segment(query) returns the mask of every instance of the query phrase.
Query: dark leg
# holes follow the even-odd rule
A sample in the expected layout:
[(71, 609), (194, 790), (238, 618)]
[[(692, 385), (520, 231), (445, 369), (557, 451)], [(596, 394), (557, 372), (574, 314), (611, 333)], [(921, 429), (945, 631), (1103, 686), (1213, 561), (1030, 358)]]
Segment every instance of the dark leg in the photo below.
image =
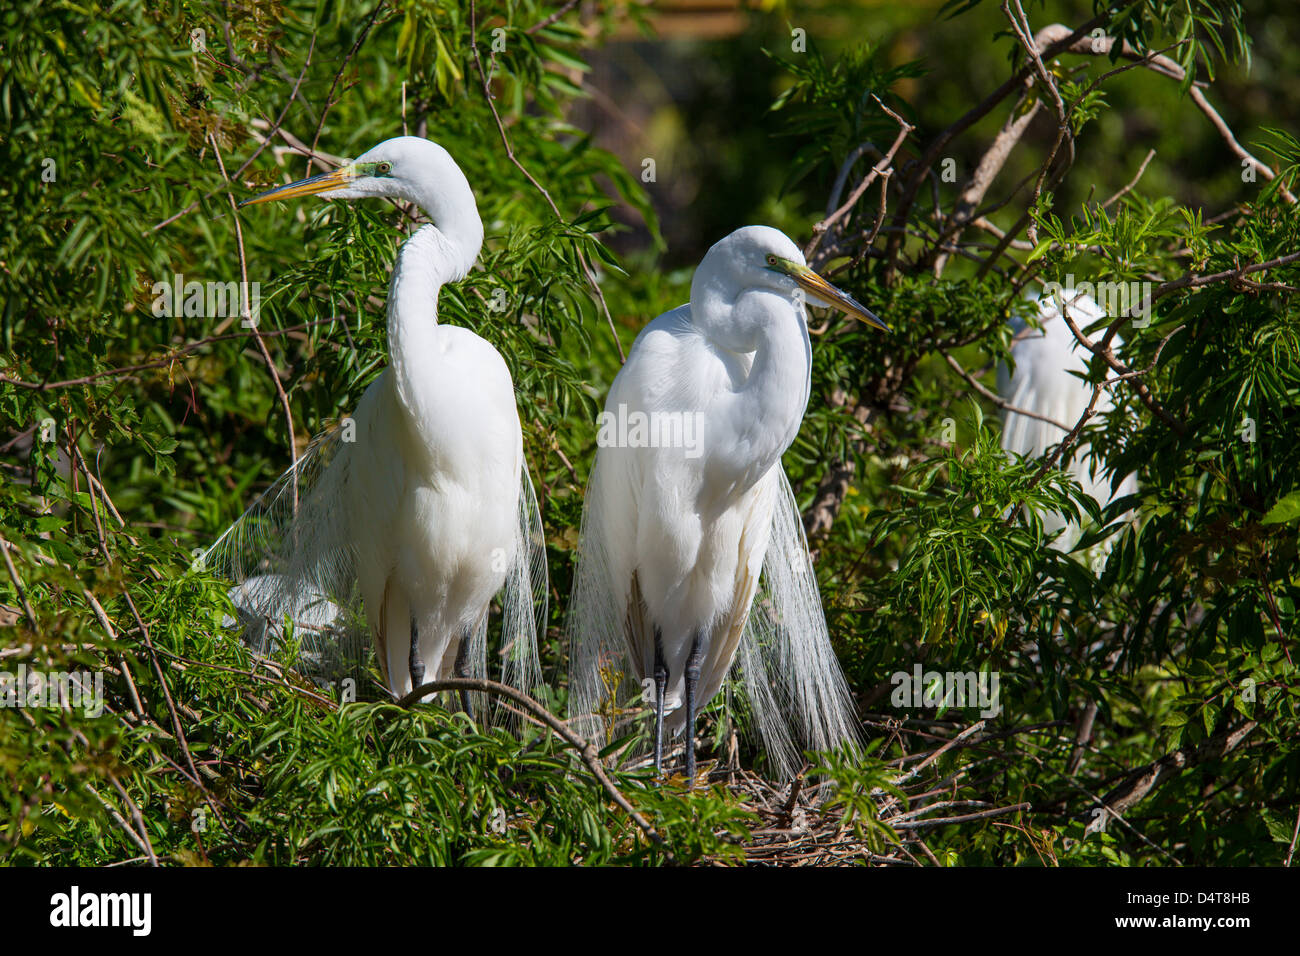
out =
[[(468, 671), (469, 661), (468, 654), (470, 642), (470, 632), (467, 628), (462, 634), (457, 656), (454, 667), (454, 676), (458, 678), (465, 678), (470, 676)], [(461, 689), (459, 696), (463, 709), (473, 722), (476, 717), (467, 691)]]
[(410, 623), (410, 646), (408, 662), (408, 666), (412, 684), (412, 690), (416, 689), (424, 682), (425, 666), (418, 654), (418, 626), (413, 616)]
[(695, 690), (700, 676), (703, 653), (698, 633), (693, 641), (685, 669), (686, 737), (686, 773), (688, 789), (693, 787), (696, 769), (694, 731), (696, 713), (695, 706)]
[(668, 674), (667, 666), (663, 658), (661, 631), (656, 627), (655, 634), (655, 647), (654, 674), (656, 698), (654, 760), (656, 773), (662, 773), (663, 739), (664, 698)]

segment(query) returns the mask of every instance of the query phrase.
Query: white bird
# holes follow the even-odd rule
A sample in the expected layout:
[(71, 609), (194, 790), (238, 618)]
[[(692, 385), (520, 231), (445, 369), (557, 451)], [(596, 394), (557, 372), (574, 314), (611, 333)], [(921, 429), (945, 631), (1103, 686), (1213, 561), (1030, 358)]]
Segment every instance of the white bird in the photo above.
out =
[[(1015, 370), (1001, 364), (998, 370), (998, 393), (1008, 403), (1072, 427), (1087, 409), (1094, 388), (1072, 373), (1086, 374), (1092, 355), (1077, 339), (1063, 318), (1055, 297), (1043, 295), (1038, 299), (1040, 332), (1019, 321), (1012, 324), (1017, 338), (1011, 352)], [(1032, 458), (1042, 456), (1069, 434), (1057, 425), (1008, 410), (1003, 420), (1002, 445), (1005, 450)], [(1093, 457), (1089, 444), (1083, 441), (1073, 450), (1065, 469), (1103, 509), (1118, 498), (1137, 493), (1136, 475), (1125, 476), (1112, 491), (1110, 476)], [(1072, 320), (1081, 331), (1107, 315), (1092, 297), (1066, 288), (1060, 294)], [(1046, 535), (1061, 532), (1051, 546), (1063, 552), (1071, 551), (1082, 535), (1081, 527), (1053, 511), (1039, 515)], [(1099, 416), (1114, 408), (1110, 396), (1104, 389), (1094, 411)], [(1117, 335), (1113, 343), (1117, 349), (1122, 343)]]
[(693, 277), (690, 302), (656, 318), (641, 332), (609, 392), (586, 497), (568, 625), (571, 655), (570, 710), (588, 737), (613, 739), (632, 696), (655, 701), (654, 756), (661, 771), (665, 718), (673, 735), (686, 731), (686, 777), (695, 779), (694, 728), (696, 713), (717, 694), (738, 655), (749, 706), (775, 771), (788, 777), (799, 768), (804, 748), (823, 750), (856, 740), (856, 723), (848, 690), (832, 651), (799, 514), (780, 460), (800, 428), (810, 391), (811, 349), (804, 302), (836, 307), (883, 330), (889, 328), (867, 309), (810, 270), (797, 246), (777, 229), (750, 225), (724, 238), (709, 250)]
[(338, 169), (262, 193), (243, 205), (316, 194), (327, 199), (388, 198), (413, 202), (432, 220), (403, 243), (392, 274), (387, 306), (389, 366), (365, 391), (352, 419), (323, 437), (210, 549), (208, 562), (240, 581), (255, 571), (259, 579), (234, 595), (247, 611), (274, 620), (290, 619), (325, 600), (347, 607), (361, 603), (387, 689), (398, 697), (427, 680), (485, 675), (488, 612), (495, 595), (502, 593), (503, 680), (530, 692), (540, 683), (535, 636), (545, 620), (545, 553), (537, 504), (528, 475), (511, 375), (494, 346), (467, 329), (438, 324), (439, 287), (464, 278), (477, 259), (484, 233), (471, 188), (460, 168), (441, 146), (419, 137), (389, 139)]
[[(267, 574), (248, 577), (227, 593), (236, 611), (236, 616), (224, 615), (221, 626), (230, 629), (240, 626), (245, 643), (262, 654), (274, 652), (284, 638), (282, 619), (263, 616), (260, 611), (276, 597), (285, 594), (285, 585), (278, 575)], [(343, 617), (343, 610), (338, 604), (319, 594), (298, 594), (299, 600), (293, 606), (282, 608), (285, 617), (293, 621), (298, 632), (325, 632), (337, 626)]]

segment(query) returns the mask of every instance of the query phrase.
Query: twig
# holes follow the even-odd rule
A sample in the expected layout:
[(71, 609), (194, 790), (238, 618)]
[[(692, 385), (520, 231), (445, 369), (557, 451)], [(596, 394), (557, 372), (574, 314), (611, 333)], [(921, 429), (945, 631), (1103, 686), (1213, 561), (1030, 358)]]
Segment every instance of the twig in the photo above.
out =
[(1283, 866), (1290, 867), (1296, 850), (1298, 840), (1300, 840), (1300, 808), (1297, 811), (1297, 820), (1293, 834)]
[(1185, 434), (1186, 429), (1155, 398), (1150, 389), (1140, 378), (1154, 368), (1166, 343), (1178, 329), (1166, 336), (1159, 346), (1151, 364), (1144, 371), (1136, 372), (1127, 368), (1114, 354), (1111, 343), (1122, 325), (1126, 324), (1130, 317), (1124, 317), (1112, 323), (1100, 343), (1094, 343), (1087, 338), (1070, 315), (1068, 303), (1062, 302), (1061, 316), (1070, 328), (1077, 341), (1094, 354), (1100, 356), (1107, 365), (1118, 374), (1116, 378), (1099, 383), (1088, 412), (1089, 418), (1102, 388), (1116, 381), (1129, 380), (1139, 398), (1148, 409), (1179, 435)]
[[(290, 403), (272, 359), (258, 328), (260, 317), (256, 319), (252, 316), (248, 300), (249, 286), (245, 251), (237, 203), (231, 191), (227, 187), (227, 195), (232, 211), (238, 252), (242, 285), (241, 303), (246, 323), (251, 330), (271, 376), (282, 408), (288, 433), (291, 469), (293, 475), (292, 500), (293, 514), (297, 514), (299, 499), (297, 468), (298, 461), (296, 437)], [(221, 172), (229, 184), (219, 146), (214, 135), (208, 134)]]
[[(1019, 0), (1003, 0), (1002, 10), (1012, 25), (1014, 31), (1032, 60), (1040, 81), (1050, 93), (1056, 108), (1058, 120), (1057, 136), (1047, 158), (1042, 165), (1028, 207), (1033, 208), (1037, 203), (1049, 171), (1063, 141), (1068, 141), (1070, 145), (1070, 161), (1066, 166), (1072, 164), (1074, 156), (1074, 137), (1069, 123), (1067, 111), (1055, 81), (1045, 67), (1035, 42), (1031, 36), (1031, 29), (1027, 17)], [(1033, 245), (1038, 244), (1036, 223), (1031, 220), (1027, 232), (1027, 238)], [(1011, 12), (1010, 4), (1015, 3), (1015, 14)]]
[(1167, 754), (1159, 759), (1130, 773), (1126, 780), (1105, 796), (1100, 805), (1107, 813), (1096, 815), (1086, 828), (1086, 832), (1096, 832), (1101, 829), (1107, 816), (1120, 814), (1145, 798), (1160, 784), (1183, 770), (1207, 761), (1225, 756), (1237, 747), (1258, 725), (1256, 721), (1249, 720), (1194, 747), (1184, 747)]
[[(973, 125), (990, 112), (1029, 77), (1030, 67), (1026, 66), (1018, 70), (1006, 81), (940, 134), (923, 153), (906, 185), (898, 208), (893, 217), (894, 224), (900, 227), (905, 224), (921, 184), (948, 144), (958, 135)], [(1090, 31), (1106, 21), (1106, 14), (1099, 14), (1072, 31), (1058, 24), (1044, 29), (1034, 38), (1041, 57), (1050, 58), (1075, 42), (1089, 35)], [(903, 240), (902, 233), (893, 233), (886, 249), (887, 262), (886, 271), (891, 272)], [(1067, 36), (1048, 39), (1053, 28), (1066, 31)]]
[[(1269, 180), (1274, 180), (1277, 174), (1270, 167), (1254, 156), (1241, 145), (1219, 113), (1215, 110), (1201, 90), (1194, 85), (1189, 92), (1193, 101), (1210, 120), (1235, 155), (1240, 159), (1247, 162)], [(1289, 203), (1296, 204), (1297, 198), (1282, 184), (1279, 191)]]
[[(160, 648), (157, 652), (188, 666), (206, 668), (223, 672), (232, 673), (289, 690), (332, 709), (337, 709), (337, 702), (304, 687), (296, 685), (287, 680), (277, 671), (267, 667), (279, 676), (279, 680), (258, 673), (254, 670), (249, 671), (205, 661), (194, 659)], [(254, 656), (254, 667), (263, 661)]]
[(783, 821), (783, 826), (788, 826), (792, 820), (795, 807), (804, 782), (804, 775), (809, 766), (805, 763), (791, 783), (789, 795), (782, 808), (781, 820)]
[[(128, 663), (124, 657), (119, 657), (119, 668), (126, 681), (131, 698), (133, 710), (138, 718), (145, 720), (146, 716), (138, 690)], [(97, 619), (110, 641), (117, 641), (117, 634), (104, 609), (93, 593), (87, 588), (83, 588), (83, 595), (91, 605)]]
[(1122, 188), (1114, 194), (1102, 204), (1101, 208), (1108, 208), (1134, 188), (1145, 172), (1149, 164), (1156, 154), (1156, 149), (1149, 149), (1144, 159), (1132, 179)]
[(102, 795), (88, 784), (84, 784), (85, 789), (101, 803), (119, 826), (148, 858), (153, 866), (157, 866), (158, 862), (148, 838), (147, 833), (137, 833), (117, 809)]
[[(376, 6), (348, 52), (344, 57), (334, 76), (317, 124), (311, 146), (311, 153), (315, 152), (327, 116), (333, 104), (333, 97), (343, 73), (352, 59), (356, 54), (372, 28), (379, 14), (384, 8), (387, 0), (379, 0)], [(310, 159), (307, 168), (310, 173)]]
[[(494, 119), (508, 159), (544, 198), (557, 219), (563, 221), (563, 217), (550, 194), (515, 155), (503, 122), (497, 110), (488, 75), (484, 68), (475, 38), (477, 31), (477, 13), (475, 0), (470, 1), (471, 50), (480, 78), (482, 90)], [(621, 362), (625, 361), (626, 357), (611, 314), (588, 257), (584, 250), (577, 248), (577, 253), (585, 275), (597, 298), (614, 340)]]
[(9, 552), (12, 546), (4, 537), (0, 535), (0, 551), (3, 555), (5, 564), (9, 575), (15, 587), (20, 601), (31, 628), (35, 630), (38, 626), (36, 617), (27, 597), (25, 590)]
[(915, 767), (899, 778), (895, 783), (899, 786), (916, 777), (924, 769), (945, 753), (960, 744), (972, 735), (982, 730), (986, 725), (986, 720), (980, 720), (965, 729), (942, 746), (929, 755)]
[(969, 372), (961, 366), (953, 356), (946, 350), (940, 349), (941, 353), (951, 367), (967, 381), (980, 395), (1007, 411), (1042, 421), (1060, 428), (1064, 432), (1069, 432), (1069, 426), (1057, 420), (1033, 411), (1016, 406), (990, 390), (981, 383)]
[(1278, 258), (1240, 268), (1212, 274), (1200, 275), (1189, 274), (1179, 279), (1163, 283), (1154, 290), (1151, 296), (1152, 301), (1179, 289), (1186, 288), (1197, 288), (1227, 279), (1238, 278), (1245, 275), (1300, 260), (1300, 252), (1296, 252)]
[(198, 771), (189, 748), (171, 691), (158, 659), (158, 654), (148, 631), (128, 591), (123, 589), (122, 594), (128, 605), (139, 629), (141, 635), (149, 652), (155, 673), (160, 682), (170, 714), (176, 739), (188, 764), (193, 781), (198, 787), (206, 792), (206, 788)]
[[(827, 233), (854, 208), (865, 192), (876, 179), (884, 175), (891, 168), (895, 156), (915, 127), (882, 102), (876, 95), (871, 95), (881, 109), (899, 124), (899, 132), (889, 149), (855, 188), (843, 205), (813, 227), (813, 237), (805, 251), (805, 258), (811, 261)], [(855, 161), (867, 144), (858, 147), (850, 158)], [(842, 175), (846, 168), (851, 168), (851, 164), (847, 163), (841, 170)], [(837, 189), (843, 186), (840, 182)]]
[(890, 825), (897, 829), (913, 829), (966, 822), (973, 820), (987, 818), (1030, 809), (1032, 805), (1026, 802), (957, 816), (906, 821)]
[[(276, 130), (284, 120), (298, 93), (306, 72), (311, 62), (318, 31), (313, 30), (308, 50), (301, 70), (294, 84), (289, 97), (271, 129)], [(156, 232), (198, 208), (202, 200), (196, 200), (182, 210), (155, 225), (141, 235), (147, 235)], [(235, 172), (234, 178), (238, 179), (262, 152), (269, 141), (269, 136), (260, 140), (260, 145)], [(212, 190), (204, 196), (204, 199), (210, 198), (218, 190)]]
[(581, 0), (568, 0), (565, 4), (549, 16), (524, 30), (526, 34), (532, 35), (544, 29), (559, 20), (576, 6)]
[(144, 844), (144, 848), (151, 864), (156, 868), (159, 864), (145, 825), (139, 806), (130, 796), (116, 776), (110, 773), (108, 779), (129, 807)]

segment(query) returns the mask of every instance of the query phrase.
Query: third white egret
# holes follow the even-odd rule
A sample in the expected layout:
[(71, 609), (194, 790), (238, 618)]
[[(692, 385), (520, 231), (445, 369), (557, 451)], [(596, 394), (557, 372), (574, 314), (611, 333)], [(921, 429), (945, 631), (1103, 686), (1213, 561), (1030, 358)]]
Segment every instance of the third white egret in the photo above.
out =
[(640, 691), (654, 695), (654, 763), (661, 770), (665, 716), (673, 735), (686, 730), (686, 779), (695, 776), (694, 725), (697, 712), (717, 693), (738, 656), (747, 700), (776, 773), (788, 777), (798, 769), (802, 748), (825, 750), (858, 736), (851, 699), (830, 642), (798, 510), (780, 459), (798, 432), (810, 393), (811, 351), (804, 302), (835, 307), (882, 330), (889, 328), (866, 308), (810, 270), (796, 244), (775, 228), (752, 226), (738, 230), (711, 247), (693, 276), (690, 302), (656, 318), (641, 332), (609, 392), (586, 496), (569, 624), (571, 655), (570, 708), (584, 734), (611, 737), (628, 701)]
[[(1001, 397), (1015, 407), (1032, 411), (1072, 428), (1090, 404), (1093, 388), (1073, 373), (1086, 374), (1091, 356), (1064, 320), (1054, 296), (1043, 295), (1038, 301), (1041, 332), (1017, 322), (1014, 326), (1018, 339), (1012, 347), (1013, 370), (1001, 365), (998, 371), (998, 389)], [(1029, 457), (1040, 457), (1064, 439), (1067, 433), (1057, 425), (1007, 410), (1002, 431), (1002, 448)], [(1095, 459), (1085, 441), (1073, 450), (1066, 469), (1088, 494), (1104, 508), (1117, 498), (1136, 493), (1136, 475), (1127, 475), (1112, 491), (1110, 477)], [(1072, 321), (1082, 331), (1107, 314), (1091, 296), (1066, 289), (1060, 293)], [(1081, 529), (1053, 511), (1040, 515), (1045, 533), (1062, 532), (1051, 545), (1059, 551), (1071, 551), (1081, 536)], [(1114, 407), (1110, 396), (1103, 390), (1094, 412), (1102, 415)], [(1122, 343), (1117, 335), (1113, 343), (1117, 349)]]
[(427, 680), (486, 674), (487, 615), (494, 596), (503, 591), (503, 680), (530, 692), (540, 681), (535, 638), (545, 619), (545, 554), (538, 510), (526, 466), (511, 376), (499, 352), (468, 329), (439, 324), (437, 308), (440, 286), (463, 279), (475, 263), (484, 234), (473, 193), (462, 171), (443, 147), (422, 138), (404, 136), (382, 142), (350, 165), (262, 193), (244, 204), (314, 195), (329, 199), (384, 197), (412, 202), (432, 220), (403, 243), (392, 274), (387, 306), (389, 366), (364, 392), (352, 420), (314, 443), (297, 467), (284, 475), (210, 551), (214, 563), (241, 581), (254, 571), (263, 576), (236, 596), (256, 614), (279, 621), (323, 600), (362, 604), (387, 689), (398, 697)]

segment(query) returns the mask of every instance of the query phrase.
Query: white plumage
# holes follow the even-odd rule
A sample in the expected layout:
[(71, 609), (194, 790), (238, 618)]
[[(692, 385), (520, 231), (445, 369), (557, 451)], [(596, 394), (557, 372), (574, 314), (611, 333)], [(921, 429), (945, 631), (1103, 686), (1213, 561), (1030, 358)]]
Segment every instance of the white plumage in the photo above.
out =
[[(787, 776), (798, 770), (801, 748), (826, 749), (856, 738), (855, 722), (847, 689), (832, 651), (798, 512), (780, 460), (798, 432), (810, 391), (811, 350), (803, 301), (829, 304), (886, 329), (870, 312), (808, 269), (795, 243), (775, 229), (751, 225), (712, 246), (693, 278), (690, 303), (659, 316), (642, 331), (611, 388), (585, 505), (569, 625), (571, 652), (570, 710), (588, 736), (611, 739), (623, 729), (629, 701), (653, 680), (656, 708), (673, 734), (687, 730), (686, 773), (694, 777), (693, 715), (718, 692), (738, 655), (741, 660), (750, 709), (776, 771)], [(643, 430), (613, 428), (612, 423), (640, 421)], [(656, 763), (661, 759), (661, 730), (656, 729)]]
[[(1013, 406), (1032, 411), (1072, 427), (1087, 408), (1094, 389), (1072, 373), (1086, 373), (1092, 354), (1080, 344), (1063, 318), (1055, 298), (1044, 295), (1038, 299), (1041, 333), (1018, 321), (1013, 326), (1018, 339), (1012, 347), (1014, 371), (1003, 365), (998, 370), (998, 394)], [(1122, 479), (1112, 493), (1110, 476), (1093, 456), (1086, 440), (1075, 446), (1064, 467), (1090, 496), (1104, 508), (1113, 500), (1137, 492), (1136, 476), (1131, 474)], [(1040, 457), (1064, 439), (1067, 433), (1055, 424), (1008, 411), (1003, 421), (1002, 446), (1006, 450), (1029, 457)], [(1072, 321), (1082, 330), (1107, 315), (1093, 298), (1068, 288), (1060, 293)], [(1079, 527), (1053, 511), (1040, 515), (1045, 533), (1063, 532), (1052, 545), (1060, 551), (1071, 551), (1083, 532)], [(1103, 389), (1094, 413), (1104, 415), (1114, 407), (1109, 394)], [(1113, 342), (1117, 349), (1123, 342), (1117, 335)]]
[(545, 554), (538, 511), (523, 455), (522, 436), (509, 370), (495, 347), (467, 329), (437, 323), (439, 287), (464, 277), (477, 258), (484, 231), (468, 181), (444, 148), (421, 138), (399, 137), (380, 144), (346, 167), (262, 194), (250, 203), (315, 194), (336, 200), (382, 196), (412, 201), (432, 219), (402, 245), (392, 277), (387, 307), (390, 365), (364, 392), (351, 422), (323, 437), (210, 549), (210, 562), (238, 580), (259, 571), (258, 584), (232, 594), (246, 609), (271, 620), (294, 619), (323, 599), (362, 608), (388, 690), (398, 697), (425, 680), (486, 674), (487, 615), (494, 596), (503, 593), (502, 679), (531, 691), (540, 681), (535, 638), (545, 619)]

